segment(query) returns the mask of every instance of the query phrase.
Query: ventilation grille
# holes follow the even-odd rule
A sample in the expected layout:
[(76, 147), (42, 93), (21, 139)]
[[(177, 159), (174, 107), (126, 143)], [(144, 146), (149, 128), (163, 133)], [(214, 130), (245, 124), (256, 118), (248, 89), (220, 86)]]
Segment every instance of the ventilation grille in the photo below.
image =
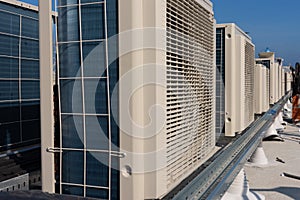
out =
[(216, 112), (216, 134), (217, 138), (216, 139), (225, 131), (225, 28), (217, 28), (216, 31)]
[(167, 99), (167, 174), (168, 188), (175, 186), (181, 180), (191, 173), (198, 166), (205, 161), (208, 154), (213, 147), (215, 142), (213, 120), (213, 82), (214, 26), (212, 13), (209, 12), (202, 7), (194, 0), (167, 0)]
[(245, 95), (244, 103), (245, 113), (244, 111), (245, 119), (244, 123), (247, 127), (253, 120), (254, 108), (254, 104), (253, 100), (254, 96), (254, 46), (250, 43), (246, 41), (245, 48)]

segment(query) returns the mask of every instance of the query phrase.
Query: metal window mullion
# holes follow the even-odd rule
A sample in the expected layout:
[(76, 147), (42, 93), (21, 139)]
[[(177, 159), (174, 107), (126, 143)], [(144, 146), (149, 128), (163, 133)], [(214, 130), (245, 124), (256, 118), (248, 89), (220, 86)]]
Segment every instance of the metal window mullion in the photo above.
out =
[(81, 6), (81, 2), (80, 0), (78, 5), (79, 19), (79, 24), (80, 48), (80, 53), (81, 71), (81, 80), (82, 86), (81, 84), (82, 90), (82, 104), (83, 120), (83, 135), (84, 151), (83, 174), (83, 178), (84, 192), (83, 196), (86, 197), (86, 152), (86, 132), (85, 113), (85, 108), (84, 87), (83, 68), (83, 56), (82, 37), (82, 21)]
[(18, 79), (19, 91), (18, 89), (19, 95), (19, 101), (20, 105), (19, 106), (20, 112), (19, 110), (20, 124), (20, 136), (21, 142), (23, 141), (22, 132), (22, 108), (21, 104), (22, 100), (21, 79), (22, 81), (21, 70), (21, 44), (22, 36), (21, 38), (22, 32), (22, 17), (20, 14), (19, 29), (19, 45), (18, 58), (19, 70)]
[(111, 113), (110, 107), (110, 103), (111, 103), (110, 99), (110, 95), (109, 76), (109, 72), (108, 53), (108, 33), (107, 28), (108, 30), (107, 19), (107, 0), (104, 0), (104, 12), (105, 30), (105, 49), (106, 47), (105, 53), (106, 63), (107, 89), (107, 94), (108, 118), (108, 124), (109, 150), (109, 160), (108, 164), (109, 164), (108, 174), (109, 172), (108, 177), (109, 182), (108, 185), (108, 192), (109, 192), (108, 196), (108, 200), (111, 200), (111, 116), (110, 111)]
[[(62, 149), (62, 119), (61, 104), (61, 100), (60, 95), (61, 97), (60, 86), (60, 76), (59, 69), (60, 71), (59, 60), (59, 55), (58, 38), (58, 17), (55, 17), (56, 29), (55, 28), (56, 39), (55, 46), (57, 54), (56, 53), (57, 62), (56, 60), (57, 72), (56, 70), (57, 76), (58, 93), (58, 97), (59, 121), (60, 126), (59, 139), (60, 141), (59, 146), (60, 150), (59, 155), (60, 155), (59, 160), (60, 161), (59, 164), (59, 193), (62, 194), (62, 163), (63, 159), (62, 158), (63, 154)], [(57, 9), (56, 0), (55, 1), (55, 9), (57, 12)]]

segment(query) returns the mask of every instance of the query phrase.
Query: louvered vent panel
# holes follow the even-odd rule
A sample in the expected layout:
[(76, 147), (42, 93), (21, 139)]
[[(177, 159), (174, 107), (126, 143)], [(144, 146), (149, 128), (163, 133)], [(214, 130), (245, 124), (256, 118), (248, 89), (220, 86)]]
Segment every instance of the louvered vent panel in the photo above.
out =
[(215, 141), (213, 119), (214, 115), (213, 110), (213, 72), (214, 30), (213, 17), (211, 13), (206, 10), (194, 0), (167, 0), (167, 101), (167, 173), (168, 187), (172, 187), (189, 174), (206, 159), (209, 152), (213, 148)]
[(245, 114), (244, 112), (245, 118), (245, 125), (247, 126), (253, 121), (254, 109), (254, 101), (253, 103), (254, 97), (254, 46), (250, 43), (246, 41), (245, 48), (245, 80), (245, 97), (244, 102)]
[(216, 135), (217, 137), (221, 135), (225, 130), (225, 78), (225, 28), (217, 28), (216, 33), (216, 112), (216, 126)]

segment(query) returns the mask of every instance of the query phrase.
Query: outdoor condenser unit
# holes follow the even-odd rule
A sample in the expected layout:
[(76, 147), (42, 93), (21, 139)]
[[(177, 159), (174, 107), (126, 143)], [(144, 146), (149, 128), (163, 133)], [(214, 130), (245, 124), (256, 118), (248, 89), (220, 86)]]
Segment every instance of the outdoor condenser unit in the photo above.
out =
[(260, 64), (256, 64), (255, 66), (254, 83), (254, 110), (256, 114), (261, 114), (267, 111), (269, 107), (268, 98), (268, 92), (267, 94), (268, 89), (267, 86), (268, 86), (267, 82), (268, 74), (268, 70), (265, 65)]
[[(222, 100), (225, 101), (225, 136), (234, 136), (245, 129), (254, 119), (254, 104), (253, 100), (254, 90), (254, 46), (251, 41), (251, 38), (237, 26), (233, 23), (229, 24), (217, 24), (217, 33), (220, 29), (224, 30), (224, 50), (223, 54), (224, 60), (224, 71), (223, 78), (225, 94)], [(217, 50), (217, 59), (222, 55)]]

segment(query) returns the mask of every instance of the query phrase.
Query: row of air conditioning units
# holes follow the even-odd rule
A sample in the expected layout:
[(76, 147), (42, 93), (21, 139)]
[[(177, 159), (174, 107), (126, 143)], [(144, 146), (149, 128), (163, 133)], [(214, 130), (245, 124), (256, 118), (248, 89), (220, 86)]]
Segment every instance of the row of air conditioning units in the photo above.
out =
[(291, 89), (292, 74), (288, 67), (283, 67), (283, 58), (276, 58), (274, 52), (265, 52), (259, 53), (259, 58), (255, 59), (255, 47), (248, 34), (243, 31), (233, 23), (228, 24), (218, 24), (216, 31), (216, 134), (217, 138), (223, 136), (229, 136), (233, 137), (237, 134), (241, 132), (253, 122), (255, 114), (262, 114), (268, 110), (272, 104), (276, 103), (285, 93)]

